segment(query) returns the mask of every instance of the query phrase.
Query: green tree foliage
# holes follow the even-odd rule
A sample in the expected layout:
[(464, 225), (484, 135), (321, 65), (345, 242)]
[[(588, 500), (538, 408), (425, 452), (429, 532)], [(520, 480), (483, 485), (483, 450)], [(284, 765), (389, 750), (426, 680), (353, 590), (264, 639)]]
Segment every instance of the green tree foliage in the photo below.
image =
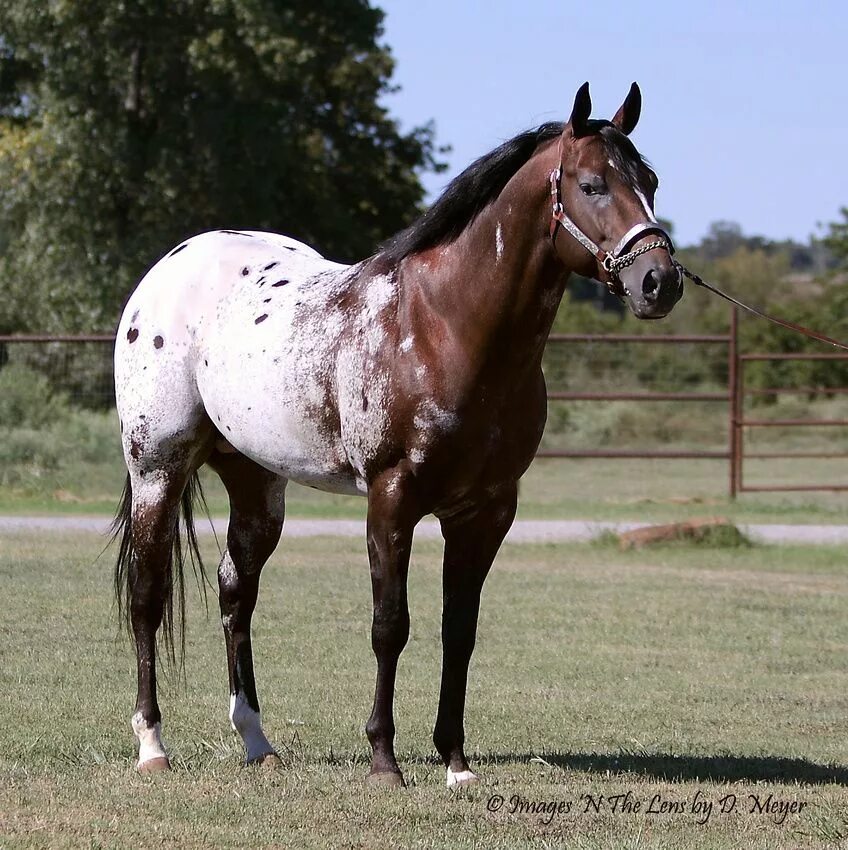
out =
[(829, 225), (829, 230), (827, 235), (823, 241), (824, 243), (843, 268), (848, 267), (848, 207), (843, 207), (840, 211), (842, 219)]
[(49, 3), (7, 0), (0, 7), (0, 276), (0, 330), (112, 328), (121, 303), (144, 270), (180, 239), (209, 228), (256, 228), (288, 233), (313, 245), (334, 259), (352, 260), (367, 256), (379, 241), (404, 226), (419, 211), (423, 193), (419, 177), (424, 170), (440, 168), (431, 125), (403, 133), (379, 100), (389, 89), (394, 59), (381, 41), (383, 13), (363, 0), (53, 0)]

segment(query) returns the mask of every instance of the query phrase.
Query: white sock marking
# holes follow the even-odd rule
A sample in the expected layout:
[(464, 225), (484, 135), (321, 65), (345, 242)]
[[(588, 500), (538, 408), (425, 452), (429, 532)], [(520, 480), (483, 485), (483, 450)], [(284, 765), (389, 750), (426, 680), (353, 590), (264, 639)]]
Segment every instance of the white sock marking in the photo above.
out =
[(449, 766), (447, 769), (447, 774), (446, 787), (451, 788), (455, 787), (459, 784), (475, 780), (477, 777), (472, 770), (468, 770), (454, 773)]
[(156, 758), (168, 758), (161, 740), (161, 723), (156, 723), (151, 726), (144, 721), (141, 712), (136, 712), (131, 719), (133, 731), (139, 742), (139, 751), (138, 766)]
[(275, 751), (265, 735), (261, 727), (260, 714), (252, 709), (242, 693), (238, 692), (230, 697), (230, 718), (233, 729), (239, 733), (245, 744), (247, 761), (251, 762)]

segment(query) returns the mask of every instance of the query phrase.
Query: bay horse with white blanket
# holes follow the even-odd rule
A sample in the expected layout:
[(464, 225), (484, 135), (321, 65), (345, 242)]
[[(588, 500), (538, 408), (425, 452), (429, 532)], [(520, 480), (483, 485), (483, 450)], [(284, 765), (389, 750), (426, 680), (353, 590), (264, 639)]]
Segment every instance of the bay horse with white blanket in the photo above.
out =
[[(230, 498), (230, 521), (218, 578), (229, 675), (231, 723), (243, 738), (248, 763), (276, 762), (277, 756), (261, 727), (249, 632), (262, 568), (280, 540), (287, 480), (332, 492), (367, 497), (367, 544), (373, 595), (372, 644), (377, 666), (374, 704), (365, 728), (373, 753), (369, 782), (403, 784), (394, 749), (393, 701), (397, 663), (408, 637), (407, 573), (414, 527), (423, 516), (434, 513), (442, 525), (444, 549), (441, 688), (433, 740), (447, 770), (448, 787), (476, 781), (464, 751), (464, 709), (469, 661), (474, 647), (481, 588), (515, 514), (518, 481), (533, 459), (546, 420), (546, 390), (540, 362), (570, 272), (604, 280), (640, 319), (663, 317), (683, 292), (670, 240), (652, 214), (657, 178), (628, 137), (639, 117), (642, 99), (635, 83), (612, 121), (591, 120), (588, 83), (579, 90), (568, 123), (550, 123), (511, 139), (467, 168), (421, 218), (367, 259), (350, 267), (331, 262), (301, 243), (275, 234), (244, 231), (211, 231), (182, 243), (150, 269), (129, 300), (119, 326), (115, 357), (117, 404), (128, 476), (115, 527), (121, 542), (115, 579), (117, 596), (135, 634), (139, 690), (132, 726), (139, 743), (138, 770), (144, 774), (169, 768), (156, 692), (156, 637), (161, 625), (170, 652), (182, 627), (184, 559), (199, 557), (191, 519), (199, 469), (206, 463), (220, 476)], [(187, 530), (188, 553), (180, 541), (180, 517)]]

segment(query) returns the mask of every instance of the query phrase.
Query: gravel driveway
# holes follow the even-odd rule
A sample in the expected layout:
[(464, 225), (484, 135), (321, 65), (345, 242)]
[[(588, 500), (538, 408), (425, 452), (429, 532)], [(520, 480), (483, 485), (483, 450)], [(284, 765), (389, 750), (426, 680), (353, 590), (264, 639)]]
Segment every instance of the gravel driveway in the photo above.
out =
[[(509, 543), (542, 542), (552, 543), (586, 541), (605, 531), (619, 532), (632, 530), (647, 525), (639, 522), (596, 522), (572, 520), (517, 520), (506, 539)], [(822, 525), (739, 524), (739, 530), (755, 542), (774, 543), (832, 544), (848, 543), (848, 526)], [(62, 532), (79, 531), (106, 534), (110, 520), (103, 517), (63, 516), (36, 517), (24, 516), (0, 516), (0, 534), (25, 531)], [(333, 536), (364, 538), (365, 522), (358, 520), (343, 520), (291, 518), (286, 520), (284, 534), (293, 537)], [(437, 522), (431, 518), (420, 522), (415, 535), (420, 539), (439, 539), (440, 534)], [(215, 518), (214, 523), (216, 533), (222, 538), (226, 531), (227, 519)], [(211, 533), (209, 523), (204, 520), (197, 520), (197, 534)]]

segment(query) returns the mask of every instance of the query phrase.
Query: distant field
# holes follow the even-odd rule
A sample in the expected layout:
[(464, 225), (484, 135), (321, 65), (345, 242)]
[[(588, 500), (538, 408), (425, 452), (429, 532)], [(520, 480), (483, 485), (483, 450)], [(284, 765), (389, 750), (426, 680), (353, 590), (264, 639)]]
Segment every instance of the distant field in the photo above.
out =
[[(715, 549), (679, 546), (632, 554), (597, 545), (506, 546), (487, 585), (469, 691), (468, 744), (484, 782), (468, 792), (448, 793), (430, 739), (438, 691), (439, 547), (417, 544), (410, 579), (412, 637), (401, 661), (397, 702), (398, 752), (411, 787), (391, 794), (366, 790), (362, 784), (369, 757), (363, 727), (370, 707), (374, 666), (369, 643), (370, 591), (363, 545), (333, 538), (286, 541), (265, 572), (255, 628), (259, 686), (269, 734), (285, 755), (286, 769), (270, 774), (242, 767), (240, 748), (226, 721), (227, 690), (215, 597), (207, 620), (192, 592), (186, 686), (163, 688), (164, 733), (175, 759), (173, 774), (143, 779), (134, 774), (129, 718), (134, 700), (134, 657), (126, 636), (116, 639), (109, 554), (95, 561), (103, 542), (93, 536), (44, 534), (0, 539), (0, 847), (129, 847), (155, 844), (184, 847), (454, 847), (825, 848), (848, 840), (848, 578), (843, 551), (824, 547)], [(643, 811), (612, 813), (610, 797), (629, 793)], [(763, 805), (796, 804), (794, 813), (757, 812), (751, 794)], [(715, 804), (708, 821), (690, 811), (696, 797)], [(738, 800), (733, 813), (720, 814), (717, 802), (731, 794)], [(586, 795), (605, 798), (600, 811), (585, 813)], [(550, 807), (570, 802), (573, 811), (550, 814)], [(545, 814), (527, 811), (526, 802), (546, 807)]]

